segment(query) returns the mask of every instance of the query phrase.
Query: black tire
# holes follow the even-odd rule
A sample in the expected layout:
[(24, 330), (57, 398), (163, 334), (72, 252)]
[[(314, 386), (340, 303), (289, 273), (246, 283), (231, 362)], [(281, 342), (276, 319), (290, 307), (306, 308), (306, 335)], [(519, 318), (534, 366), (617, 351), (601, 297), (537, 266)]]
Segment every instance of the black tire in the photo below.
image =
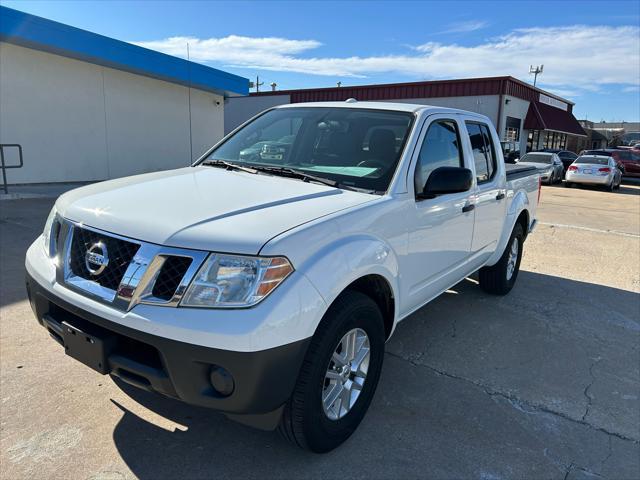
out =
[(573, 183), (567, 181), (566, 180), (564, 184), (566, 188), (571, 188), (573, 187)]
[[(376, 303), (369, 297), (357, 291), (345, 291), (330, 307), (313, 337), (301, 368), (293, 394), (285, 406), (278, 430), (288, 440), (299, 447), (318, 453), (327, 452), (337, 447), (350, 437), (362, 420), (370, 404), (376, 389), (382, 367), (384, 355), (385, 335), (383, 316)], [(345, 334), (355, 328), (363, 329), (369, 338), (370, 346), (369, 366), (362, 390), (354, 405), (345, 416), (337, 420), (331, 420), (324, 412), (322, 401), (322, 394), (327, 368), (336, 347)]]
[[(485, 292), (496, 295), (506, 295), (513, 287), (517, 278), (521, 261), (523, 248), (524, 234), (521, 224), (517, 223), (514, 228), (500, 260), (494, 265), (490, 267), (483, 267), (479, 272), (479, 285)], [(517, 238), (518, 248), (517, 257), (514, 270), (510, 278), (508, 278), (507, 271), (512, 244)]]

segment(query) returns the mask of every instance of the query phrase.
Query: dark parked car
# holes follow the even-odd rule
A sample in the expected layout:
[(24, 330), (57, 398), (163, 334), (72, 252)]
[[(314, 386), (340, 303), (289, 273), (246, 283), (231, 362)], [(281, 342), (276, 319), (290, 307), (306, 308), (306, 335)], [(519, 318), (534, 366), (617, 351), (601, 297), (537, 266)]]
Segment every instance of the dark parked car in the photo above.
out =
[(502, 141), (501, 144), (504, 160), (507, 163), (516, 164), (520, 156), (519, 143), (511, 141)]
[(564, 171), (565, 174), (570, 165), (579, 157), (576, 153), (570, 151), (558, 149), (542, 149), (543, 152), (556, 153), (559, 157), (562, 162)]
[(613, 157), (617, 164), (620, 168), (624, 176), (633, 177), (640, 177), (640, 151), (633, 149), (602, 149), (598, 150), (586, 150), (583, 155), (597, 155)]

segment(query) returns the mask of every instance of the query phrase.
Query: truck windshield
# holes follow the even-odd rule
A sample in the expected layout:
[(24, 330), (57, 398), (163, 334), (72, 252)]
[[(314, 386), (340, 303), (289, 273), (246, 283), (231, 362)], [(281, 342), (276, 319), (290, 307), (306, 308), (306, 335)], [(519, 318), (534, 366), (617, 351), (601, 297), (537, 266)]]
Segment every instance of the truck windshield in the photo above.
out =
[(368, 109), (317, 107), (293, 107), (270, 110), (236, 132), (210, 154), (204, 161), (223, 161), (251, 167), (282, 167), (307, 172), (311, 175), (333, 181), (340, 185), (380, 192), (386, 192), (394, 173), (408, 136), (413, 118), (411, 113)]
[(520, 158), (520, 162), (527, 162), (547, 164), (552, 164), (552, 154), (536, 153), (529, 153)]

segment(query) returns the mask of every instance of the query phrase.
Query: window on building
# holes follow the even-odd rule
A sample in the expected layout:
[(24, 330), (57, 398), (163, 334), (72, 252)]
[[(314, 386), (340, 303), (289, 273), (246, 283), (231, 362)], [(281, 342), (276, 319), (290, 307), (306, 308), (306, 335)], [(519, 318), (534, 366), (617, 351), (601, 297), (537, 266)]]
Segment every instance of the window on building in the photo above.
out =
[(437, 120), (430, 125), (423, 141), (416, 166), (414, 178), (415, 192), (422, 192), (428, 178), (432, 171), (437, 168), (445, 166), (458, 167), (464, 166), (459, 133), (456, 122), (452, 120)]
[(540, 136), (540, 131), (538, 130), (531, 130), (528, 132), (527, 143), (527, 152), (537, 150)]
[(472, 147), (477, 180), (480, 183), (489, 181), (493, 176), (497, 168), (495, 149), (488, 127), (483, 124), (473, 123), (467, 122), (466, 125)]
[(517, 118), (506, 116), (506, 124), (505, 137), (506, 141), (518, 142), (520, 139), (520, 134), (521, 120)]

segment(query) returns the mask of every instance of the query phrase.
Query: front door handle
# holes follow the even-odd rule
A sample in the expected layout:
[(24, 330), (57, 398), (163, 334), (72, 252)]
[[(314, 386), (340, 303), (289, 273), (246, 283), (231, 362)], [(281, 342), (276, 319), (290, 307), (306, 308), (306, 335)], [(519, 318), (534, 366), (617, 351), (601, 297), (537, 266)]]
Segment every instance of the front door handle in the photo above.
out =
[(505, 198), (505, 194), (504, 192), (500, 192), (496, 197), (496, 200), (501, 200)]
[(462, 208), (462, 212), (465, 213), (469, 212), (474, 210), (475, 206), (475, 204), (467, 204)]

